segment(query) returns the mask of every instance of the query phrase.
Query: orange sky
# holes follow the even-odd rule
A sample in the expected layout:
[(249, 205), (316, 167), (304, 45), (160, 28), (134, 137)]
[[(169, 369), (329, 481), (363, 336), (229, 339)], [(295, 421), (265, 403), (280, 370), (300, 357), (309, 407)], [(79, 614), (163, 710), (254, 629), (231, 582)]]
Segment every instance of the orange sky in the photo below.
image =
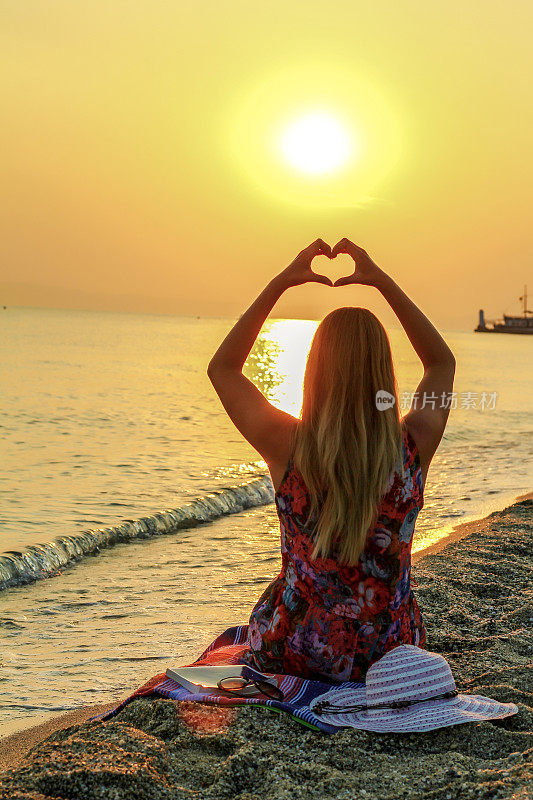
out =
[[(328, 4), (309, 1), (167, 3), (160, 0), (78, 3), (70, 0), (18, 1), (0, 9), (0, 80), (3, 123), (0, 129), (2, 303), (13, 304), (238, 316), (272, 276), (318, 235), (333, 244), (344, 235), (364, 246), (439, 326), (472, 329), (481, 306), (489, 317), (519, 310), (518, 297), (531, 274), (532, 137), (533, 7), (530, 3), (385, 0), (379, 3), (337, 0)], [(316, 108), (329, 112), (353, 132), (360, 155), (343, 170), (319, 176), (298, 172), (274, 145), (274, 132)], [(364, 304), (382, 310), (371, 288), (336, 290), (310, 285), (289, 291), (274, 309), (274, 316), (320, 317), (335, 306)], [(336, 277), (344, 270), (340, 260), (327, 271)]]

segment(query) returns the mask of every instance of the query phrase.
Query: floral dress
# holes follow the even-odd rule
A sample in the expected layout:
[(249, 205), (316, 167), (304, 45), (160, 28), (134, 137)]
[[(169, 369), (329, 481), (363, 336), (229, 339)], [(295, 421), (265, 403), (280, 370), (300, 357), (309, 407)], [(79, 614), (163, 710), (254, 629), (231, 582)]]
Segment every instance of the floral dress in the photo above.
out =
[(418, 449), (408, 430), (402, 427), (402, 463), (394, 470), (379, 506), (376, 526), (369, 531), (364, 549), (357, 565), (340, 564), (334, 557), (312, 559), (313, 541), (303, 529), (309, 510), (310, 497), (302, 477), (291, 458), (275, 499), (281, 532), (282, 567), (280, 573), (268, 586), (253, 608), (249, 622), (247, 647), (240, 660), (264, 672), (298, 675), (317, 680), (326, 679), (334, 682), (363, 680), (369, 666), (398, 644), (425, 645), (426, 635), (421, 613), (411, 588), (411, 545), (417, 516), (423, 505), (423, 482)]

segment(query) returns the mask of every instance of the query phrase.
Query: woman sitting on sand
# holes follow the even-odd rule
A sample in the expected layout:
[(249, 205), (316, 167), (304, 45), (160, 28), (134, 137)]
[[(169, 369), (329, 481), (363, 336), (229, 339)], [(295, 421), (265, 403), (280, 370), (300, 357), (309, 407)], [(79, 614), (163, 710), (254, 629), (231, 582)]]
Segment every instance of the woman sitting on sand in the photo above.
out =
[[(282, 569), (254, 606), (249, 623), (249, 647), (240, 660), (264, 672), (292, 674), (319, 680), (360, 681), (372, 663), (399, 644), (426, 645), (424, 624), (410, 584), (411, 546), (416, 518), (422, 506), (424, 485), (430, 463), (442, 437), (449, 411), (445, 398), (452, 392), (456, 359), (434, 326), (388, 275), (380, 269), (363, 249), (344, 238), (333, 249), (319, 238), (273, 279), (233, 327), (209, 364), (208, 375), (223, 405), (236, 427), (267, 463), (272, 478), (281, 532)], [(333, 286), (364, 284), (378, 288), (395, 312), (422, 363), (425, 372), (415, 395), (419, 400), (400, 421), (395, 377), (387, 333), (373, 313), (361, 307), (341, 307), (328, 314), (317, 327), (307, 359), (300, 420), (274, 407), (242, 372), (242, 367), (270, 311), (285, 289), (311, 281)], [(335, 281), (311, 271), (311, 261), (320, 254), (333, 258), (340, 253), (348, 253), (356, 262), (353, 274)]]

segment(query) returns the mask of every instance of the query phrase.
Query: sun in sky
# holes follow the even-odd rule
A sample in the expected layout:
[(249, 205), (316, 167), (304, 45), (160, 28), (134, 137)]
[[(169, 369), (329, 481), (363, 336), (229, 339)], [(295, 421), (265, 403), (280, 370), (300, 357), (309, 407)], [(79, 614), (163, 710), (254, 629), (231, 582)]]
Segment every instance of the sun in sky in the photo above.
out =
[(232, 181), (239, 173), (251, 189), (268, 195), (276, 202), (288, 203), (299, 208), (356, 207), (371, 201), (383, 182), (397, 166), (401, 153), (400, 125), (394, 102), (382, 94), (376, 86), (342, 66), (331, 64), (301, 63), (292, 67), (286, 65), (261, 80), (252, 75), (226, 107), (227, 132), (221, 162), (231, 173)]
[(333, 172), (341, 167), (354, 155), (355, 146), (354, 135), (350, 135), (344, 126), (333, 114), (322, 111), (316, 111), (302, 115), (284, 127), (279, 137), (280, 152), (288, 163), (299, 171), (309, 174), (318, 175), (327, 174)]

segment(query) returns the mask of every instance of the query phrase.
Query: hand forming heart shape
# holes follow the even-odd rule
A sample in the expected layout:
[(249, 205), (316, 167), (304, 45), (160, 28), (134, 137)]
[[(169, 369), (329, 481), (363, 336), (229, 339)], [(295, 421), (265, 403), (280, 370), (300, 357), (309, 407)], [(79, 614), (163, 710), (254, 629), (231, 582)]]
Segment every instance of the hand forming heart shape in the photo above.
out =
[(320, 254), (314, 258), (311, 264), (311, 270), (317, 274), (323, 275), (331, 279), (333, 288), (337, 285), (337, 281), (347, 277), (353, 275), (355, 266), (353, 258), (348, 254), (341, 253), (331, 256)]
[[(384, 275), (383, 271), (376, 265), (364, 250), (344, 237), (332, 248), (323, 239), (318, 239), (299, 253), (296, 259), (280, 274), (290, 287), (309, 282), (318, 282), (333, 287), (337, 287), (352, 284), (374, 285), (379, 278)], [(334, 284), (328, 276), (313, 272), (311, 265), (315, 257), (324, 256), (332, 260), (340, 254), (349, 255), (355, 263), (353, 273), (337, 279)]]

